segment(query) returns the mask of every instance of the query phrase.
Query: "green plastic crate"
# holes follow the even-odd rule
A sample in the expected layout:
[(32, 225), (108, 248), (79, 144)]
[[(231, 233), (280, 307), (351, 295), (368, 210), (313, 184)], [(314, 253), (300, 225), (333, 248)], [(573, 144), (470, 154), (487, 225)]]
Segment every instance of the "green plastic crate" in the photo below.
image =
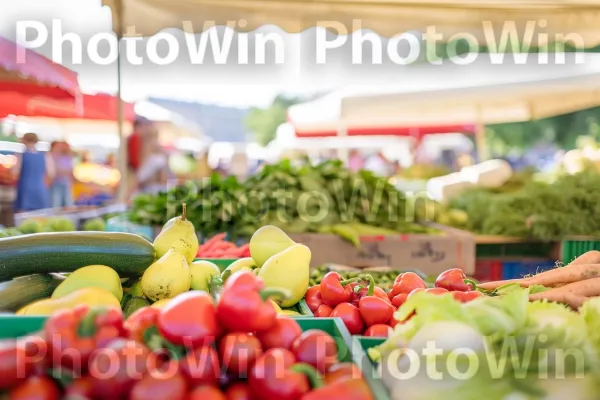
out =
[(561, 257), (563, 264), (567, 265), (571, 262), (576, 258), (589, 251), (596, 250), (600, 251), (600, 237), (569, 237), (564, 239), (561, 243)]
[(299, 313), (306, 317), (314, 317), (313, 313), (308, 306), (304, 298), (296, 306)]
[(554, 243), (550, 242), (517, 242), (513, 243), (480, 243), (476, 244), (476, 258), (492, 258), (513, 257), (546, 258), (550, 257), (554, 248)]
[(381, 393), (377, 399), (390, 399), (387, 389), (385, 386), (377, 369), (377, 364), (372, 361), (368, 356), (367, 349), (380, 345), (387, 339), (383, 338), (367, 337), (359, 336), (353, 336), (352, 352), (355, 356), (354, 361), (360, 368), (374, 393)]
[(213, 263), (218, 266), (221, 271), (223, 271), (230, 265), (234, 262), (238, 260), (239, 259), (228, 259), (208, 258), (197, 258), (193, 261), (208, 261)]
[[(375, 400), (389, 400), (389, 397), (381, 381), (376, 379), (373, 367), (370, 363), (366, 362), (368, 358), (359, 343), (355, 342), (340, 318), (317, 318), (303, 317), (296, 319), (303, 331), (311, 329), (318, 329), (326, 332), (334, 338), (338, 347), (338, 357), (341, 362), (353, 362), (358, 365), (369, 383), (374, 396)], [(41, 329), (47, 317), (27, 316), (0, 315), (0, 339), (6, 339), (15, 338), (33, 333)]]

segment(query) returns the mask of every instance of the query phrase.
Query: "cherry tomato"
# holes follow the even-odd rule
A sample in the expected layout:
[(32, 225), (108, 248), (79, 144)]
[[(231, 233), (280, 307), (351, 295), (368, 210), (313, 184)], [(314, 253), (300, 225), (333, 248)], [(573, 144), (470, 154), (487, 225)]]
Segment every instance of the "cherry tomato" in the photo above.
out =
[(228, 400), (220, 389), (212, 386), (204, 385), (196, 388), (191, 392), (187, 399), (188, 400)]
[(161, 375), (160, 373), (152, 373), (147, 375), (135, 384), (129, 397), (130, 400), (187, 400), (187, 387), (185, 378), (178, 372)]
[(327, 385), (340, 381), (350, 379), (358, 378), (362, 378), (362, 374), (360, 370), (356, 364), (348, 362), (340, 363), (331, 366), (328, 370), (324, 377)]
[(29, 378), (25, 381), (12, 389), (9, 396), (10, 400), (59, 400), (61, 396), (59, 389), (54, 381), (50, 378), (46, 376), (34, 376)]
[(222, 338), (219, 343), (219, 354), (222, 364), (227, 371), (239, 378), (246, 378), (249, 371), (258, 357), (262, 354), (262, 347), (258, 337), (244, 333), (230, 333)]
[(218, 354), (214, 348), (209, 346), (202, 346), (188, 353), (186, 357), (180, 361), (181, 372), (191, 385), (214, 384), (218, 381), (220, 373), (220, 366)]
[(251, 392), (249, 386), (245, 383), (238, 382), (230, 386), (225, 392), (227, 400), (252, 400)]
[(369, 327), (364, 334), (364, 336), (373, 337), (387, 337), (391, 334), (393, 330), (391, 326), (384, 324), (377, 324)]
[(321, 372), (327, 371), (330, 366), (338, 362), (337, 354), (338, 350), (336, 342), (330, 335), (323, 331), (312, 329), (303, 332), (292, 345), (292, 350), (298, 362), (305, 362), (315, 367)]
[(365, 325), (360, 312), (357, 307), (349, 303), (341, 303), (336, 306), (330, 316), (333, 317), (337, 317), (341, 318), (348, 330), (352, 335), (358, 335), (362, 333)]
[(323, 304), (314, 312), (314, 316), (318, 318), (329, 317), (331, 314), (333, 310), (331, 307), (325, 304)]
[(293, 318), (289, 318), (285, 316), (279, 316), (276, 321), (273, 327), (266, 331), (258, 333), (257, 336), (261, 343), (264, 350), (272, 348), (285, 348), (289, 350), (294, 341), (302, 332), (300, 325)]

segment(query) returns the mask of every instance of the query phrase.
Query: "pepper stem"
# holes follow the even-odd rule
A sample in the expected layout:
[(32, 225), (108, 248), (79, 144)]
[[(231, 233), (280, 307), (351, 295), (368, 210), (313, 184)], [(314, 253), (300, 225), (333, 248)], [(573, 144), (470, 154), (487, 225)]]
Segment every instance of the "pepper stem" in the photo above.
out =
[(94, 336), (97, 332), (96, 319), (98, 316), (103, 314), (106, 312), (106, 308), (95, 308), (90, 310), (81, 320), (78, 325), (77, 333), (79, 337), (85, 338)]
[(324, 386), (323, 380), (317, 369), (311, 365), (306, 363), (298, 363), (289, 368), (293, 371), (305, 375), (308, 379), (310, 383), (312, 389), (316, 389), (320, 388)]
[(274, 288), (266, 288), (261, 290), (260, 292), (261, 298), (265, 301), (271, 298), (275, 298), (282, 299), (282, 300), (287, 299), (291, 297), (291, 292), (288, 290), (284, 288), (278, 288), (272, 287)]
[(473, 291), (477, 290), (477, 283), (474, 281), (470, 279), (464, 279), (463, 282), (468, 285), (470, 284), (472, 287), (471, 291), (472, 290)]
[(343, 286), (347, 285), (347, 284), (359, 281), (364, 279), (361, 277), (357, 277), (355, 278), (348, 279), (346, 280), (342, 280), (338, 282)]
[(187, 208), (186, 203), (182, 203), (182, 211), (181, 220), (184, 221), (186, 220), (187, 214)]
[(367, 296), (373, 296), (374, 294), (375, 282), (373, 277), (369, 274), (366, 274), (364, 278), (369, 281), (369, 288), (367, 294)]

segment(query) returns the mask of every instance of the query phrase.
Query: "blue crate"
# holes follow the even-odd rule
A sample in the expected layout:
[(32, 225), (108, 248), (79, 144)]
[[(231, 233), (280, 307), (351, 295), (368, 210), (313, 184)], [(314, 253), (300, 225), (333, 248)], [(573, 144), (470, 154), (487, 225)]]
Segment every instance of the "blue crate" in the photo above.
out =
[(505, 261), (502, 266), (502, 279), (506, 280), (509, 279), (518, 279), (528, 275), (536, 274), (542, 272), (552, 269), (556, 267), (556, 262), (553, 260), (528, 260), (524, 261)]

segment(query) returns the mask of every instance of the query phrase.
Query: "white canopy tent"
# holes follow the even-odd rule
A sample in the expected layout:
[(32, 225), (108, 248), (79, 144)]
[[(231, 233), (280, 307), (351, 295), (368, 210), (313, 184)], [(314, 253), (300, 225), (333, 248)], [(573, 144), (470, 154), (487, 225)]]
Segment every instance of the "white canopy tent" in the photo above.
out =
[(600, 54), (585, 54), (583, 63), (570, 63), (562, 65), (541, 65), (533, 61), (523, 65), (494, 64), (484, 57), (472, 64), (463, 66), (450, 64), (442, 66), (427, 65), (406, 67), (402, 79), (391, 86), (374, 88), (350, 87), (339, 90), (314, 101), (291, 107), (288, 112), (288, 118), (299, 136), (321, 135), (325, 132), (335, 131), (342, 135), (349, 133), (359, 135), (362, 129), (397, 127), (421, 127), (447, 125), (475, 125), (479, 134), (478, 146), (485, 152), (481, 137), (484, 124), (527, 121), (563, 114), (600, 105)]
[(103, 4), (111, 7), (116, 32), (126, 32), (127, 27), (134, 27), (137, 34), (148, 36), (167, 28), (184, 28), (183, 21), (190, 22), (193, 32), (201, 32), (212, 23), (216, 25), (234, 24), (237, 31), (251, 31), (261, 26), (271, 24), (291, 33), (296, 33), (328, 21), (351, 32), (357, 29), (369, 29), (388, 37), (412, 30), (425, 32), (428, 27), (435, 26), (437, 32), (447, 36), (468, 33), (485, 42), (485, 21), (496, 30), (501, 30), (507, 21), (512, 21), (518, 29), (524, 29), (529, 24), (544, 21), (544, 31), (550, 35), (535, 37), (534, 41), (554, 40), (556, 35), (578, 34), (585, 46), (590, 47), (600, 44), (600, 4), (594, 0), (366, 0), (143, 0), (103, 0)]

